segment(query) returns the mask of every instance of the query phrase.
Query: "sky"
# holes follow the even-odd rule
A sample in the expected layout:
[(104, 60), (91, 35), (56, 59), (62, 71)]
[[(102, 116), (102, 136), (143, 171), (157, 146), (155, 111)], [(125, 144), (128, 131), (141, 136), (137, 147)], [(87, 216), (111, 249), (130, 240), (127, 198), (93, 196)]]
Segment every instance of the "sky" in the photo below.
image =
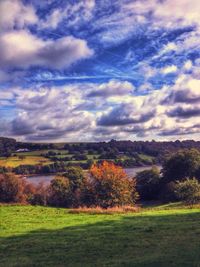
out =
[(117, 0), (113, 1), (105, 0), (47, 0), (43, 1), (33, 0), (0, 0), (0, 136), (13, 137), (20, 141), (41, 142), (70, 142), (107, 141), (111, 139), (122, 140), (178, 140), (189, 139), (200, 140), (200, 0)]

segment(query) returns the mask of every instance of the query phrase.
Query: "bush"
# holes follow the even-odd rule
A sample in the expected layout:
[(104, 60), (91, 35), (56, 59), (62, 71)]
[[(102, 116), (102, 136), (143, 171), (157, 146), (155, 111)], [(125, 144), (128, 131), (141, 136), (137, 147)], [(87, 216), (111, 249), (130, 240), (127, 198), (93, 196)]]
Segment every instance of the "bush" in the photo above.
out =
[(127, 205), (134, 204), (138, 198), (138, 195), (136, 191), (136, 180), (134, 179), (130, 180), (124, 170), (120, 167), (113, 164), (114, 163), (104, 161), (101, 165), (93, 165), (89, 172), (91, 177), (90, 182), (91, 183), (90, 187), (90, 191), (94, 196), (94, 205), (99, 206), (105, 208), (117, 206)]
[(91, 207), (93, 208), (87, 207), (80, 207), (75, 209), (71, 209), (69, 212), (69, 213), (74, 214), (79, 214), (83, 213), (95, 215), (98, 214), (110, 214), (127, 213), (135, 213), (140, 211), (140, 208), (136, 206), (118, 206), (112, 207), (105, 209), (101, 207), (97, 206), (98, 207)]
[(25, 180), (16, 175), (15, 175), (12, 173), (7, 173), (5, 174), (0, 174), (0, 202), (26, 202), (26, 195), (24, 190), (25, 188)]
[(175, 194), (176, 194), (178, 199), (187, 203), (188, 204), (194, 204), (200, 202), (200, 184), (197, 179), (194, 178), (192, 179), (187, 178), (185, 181), (177, 181), (175, 189)]
[(159, 194), (161, 186), (160, 183), (161, 180), (160, 173), (159, 169), (157, 167), (153, 167), (153, 168), (149, 170), (145, 170), (138, 173), (137, 173), (136, 177), (137, 181), (137, 189), (141, 199), (144, 200), (153, 200), (158, 199)]

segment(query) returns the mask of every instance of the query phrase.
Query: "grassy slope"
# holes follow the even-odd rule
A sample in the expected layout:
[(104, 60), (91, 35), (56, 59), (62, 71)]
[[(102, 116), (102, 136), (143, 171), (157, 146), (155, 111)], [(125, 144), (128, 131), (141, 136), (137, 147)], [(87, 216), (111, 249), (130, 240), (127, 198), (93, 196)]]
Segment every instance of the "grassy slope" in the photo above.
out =
[(135, 214), (113, 215), (93, 215), (69, 214), (66, 209), (46, 208), (42, 207), (22, 206), (5, 206), (0, 209), (1, 223), (0, 266), (38, 266), (68, 266), (72, 267), (81, 266), (103, 266), (160, 267), (164, 266), (169, 267), (175, 266), (186, 267), (200, 266), (200, 209), (182, 209), (158, 210), (154, 209)]

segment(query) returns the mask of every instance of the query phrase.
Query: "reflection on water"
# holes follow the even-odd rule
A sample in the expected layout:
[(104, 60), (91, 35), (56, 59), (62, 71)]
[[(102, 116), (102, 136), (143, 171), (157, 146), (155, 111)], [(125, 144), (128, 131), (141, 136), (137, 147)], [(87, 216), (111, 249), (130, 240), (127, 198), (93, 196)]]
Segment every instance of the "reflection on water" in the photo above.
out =
[[(141, 167), (127, 168), (125, 168), (125, 170), (128, 176), (133, 177), (139, 172), (150, 169), (153, 167), (151, 166), (146, 166), (144, 167), (145, 166)], [(156, 166), (160, 171), (161, 167), (162, 166), (157, 165), (159, 166)]]
[(27, 179), (28, 181), (34, 184), (37, 184), (41, 182), (49, 184), (48, 183), (56, 176), (54, 175), (35, 175), (37, 176), (33, 176), (27, 177)]
[[(47, 183), (51, 183), (49, 182), (56, 176), (54, 175), (37, 175), (33, 176), (27, 177), (27, 180), (32, 183), (37, 184), (41, 182)], [(139, 167), (129, 168), (125, 168), (125, 170), (129, 177), (134, 177), (136, 174), (138, 172), (149, 169), (153, 166), (146, 166), (144, 167)], [(160, 169), (161, 169), (161, 166), (156, 166)]]

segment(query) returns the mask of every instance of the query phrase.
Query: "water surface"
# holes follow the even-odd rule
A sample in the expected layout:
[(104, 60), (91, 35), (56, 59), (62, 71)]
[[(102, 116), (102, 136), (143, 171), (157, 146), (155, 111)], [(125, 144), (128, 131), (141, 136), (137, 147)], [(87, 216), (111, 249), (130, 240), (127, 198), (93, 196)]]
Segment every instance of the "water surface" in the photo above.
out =
[[(27, 177), (27, 180), (32, 183), (35, 184), (37, 184), (41, 182), (49, 184), (52, 179), (56, 176), (56, 174), (54, 175), (36, 175)], [(129, 177), (134, 177), (137, 173), (138, 172), (145, 170), (147, 170), (151, 168), (153, 166), (141, 166), (143, 167), (126, 168), (125, 169), (125, 170)], [(156, 166), (160, 169), (161, 169), (161, 166)]]

